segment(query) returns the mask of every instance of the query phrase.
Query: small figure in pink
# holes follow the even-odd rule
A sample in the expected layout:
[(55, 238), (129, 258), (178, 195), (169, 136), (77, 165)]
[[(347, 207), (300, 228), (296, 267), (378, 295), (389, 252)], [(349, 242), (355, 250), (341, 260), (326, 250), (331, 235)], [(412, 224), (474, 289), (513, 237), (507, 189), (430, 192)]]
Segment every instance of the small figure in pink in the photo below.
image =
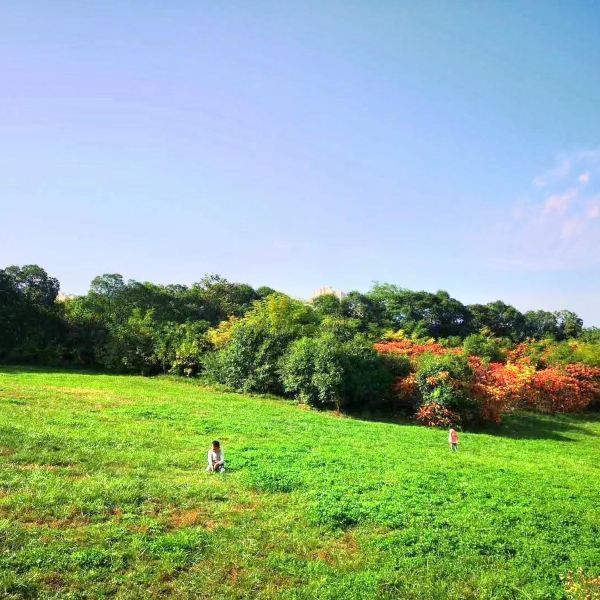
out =
[(455, 452), (458, 450), (459, 439), (458, 434), (452, 426), (449, 430), (448, 440), (452, 451)]

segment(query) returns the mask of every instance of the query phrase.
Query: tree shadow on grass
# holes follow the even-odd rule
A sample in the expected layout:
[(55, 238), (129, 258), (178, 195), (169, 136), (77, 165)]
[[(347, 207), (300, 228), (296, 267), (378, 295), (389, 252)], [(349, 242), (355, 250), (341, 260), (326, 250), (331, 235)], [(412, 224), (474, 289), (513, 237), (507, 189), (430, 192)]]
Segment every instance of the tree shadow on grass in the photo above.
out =
[(557, 414), (551, 415), (532, 413), (518, 413), (504, 418), (501, 424), (490, 424), (478, 430), (478, 432), (514, 439), (533, 439), (575, 442), (581, 436), (588, 436), (597, 437), (597, 434), (585, 425), (590, 424), (600, 424), (600, 415), (596, 413), (587, 413), (576, 415)]
[(39, 365), (0, 363), (0, 373), (16, 375), (30, 373), (53, 375), (52, 374), (101, 375), (107, 375), (118, 376), (122, 374), (112, 372), (99, 368), (81, 368), (65, 366), (49, 366)]
[[(581, 414), (561, 414), (551, 415), (527, 412), (522, 412), (504, 417), (502, 424), (490, 424), (477, 428), (464, 428), (468, 432), (481, 433), (514, 439), (533, 439), (563, 441), (571, 442), (576, 440), (581, 436), (597, 437), (600, 435), (585, 425), (600, 424), (600, 412), (589, 412)], [(120, 376), (119, 374), (99, 369), (78, 369), (70, 367), (30, 365), (20, 365), (0, 364), (0, 373), (17, 374), (21, 373), (60, 374), (70, 373), (84, 375), (91, 375)], [(377, 411), (350, 411), (343, 413), (344, 417), (362, 421), (385, 423), (399, 425), (414, 425), (412, 418), (405, 412), (395, 415)], [(183, 377), (181, 381), (189, 381)], [(286, 400), (281, 397), (282, 403)]]

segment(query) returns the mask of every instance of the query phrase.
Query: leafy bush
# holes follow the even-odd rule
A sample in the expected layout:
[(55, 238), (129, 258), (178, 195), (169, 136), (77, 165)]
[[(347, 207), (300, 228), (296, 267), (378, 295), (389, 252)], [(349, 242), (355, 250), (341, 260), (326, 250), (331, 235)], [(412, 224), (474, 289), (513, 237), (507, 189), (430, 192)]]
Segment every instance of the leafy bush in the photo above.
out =
[(247, 315), (232, 324), (228, 333), (229, 338), (222, 349), (213, 357), (207, 361), (207, 372), (212, 378), (237, 390), (245, 391), (279, 393), (283, 392), (279, 371), (280, 362), (290, 344), (296, 339), (315, 331), (318, 320), (316, 315), (311, 307), (281, 294), (270, 294), (263, 300), (256, 302)]
[(462, 413), (464, 417), (476, 407), (469, 395), (469, 386), (472, 374), (468, 361), (463, 355), (451, 354), (439, 355), (428, 353), (420, 357), (416, 374), (416, 382), (422, 397), (423, 404), (435, 403), (444, 407)]
[(529, 398), (529, 405), (539, 411), (551, 413), (560, 412), (577, 412), (585, 409), (596, 400), (600, 394), (600, 369), (594, 368), (589, 368), (579, 365), (568, 365), (564, 367), (554, 366), (535, 372), (532, 379), (532, 392)]
[(462, 421), (460, 415), (456, 412), (436, 402), (430, 402), (432, 403), (422, 405), (418, 410), (416, 414), (416, 421), (426, 426), (447, 428), (458, 424)]
[(493, 361), (502, 361), (505, 357), (505, 344), (503, 339), (479, 333), (470, 335), (465, 338), (462, 346), (464, 351), (467, 356), (478, 356)]
[(209, 325), (205, 320), (196, 322), (179, 324), (175, 323), (166, 323), (159, 331), (155, 344), (155, 352), (158, 360), (161, 364), (163, 372), (180, 375), (191, 376), (198, 374), (202, 367), (205, 353), (209, 350), (209, 343), (205, 335)]
[(473, 374), (471, 393), (474, 399), (478, 402), (481, 415), (484, 420), (499, 423), (504, 414), (510, 413), (520, 406), (524, 406), (530, 393), (532, 379), (536, 369), (532, 365), (519, 363), (513, 364), (489, 363), (476, 356), (470, 356), (469, 361)]
[(106, 368), (120, 372), (132, 372), (146, 375), (156, 373), (160, 370), (160, 365), (155, 352), (155, 341), (157, 330), (154, 320), (154, 314), (152, 310), (144, 312), (139, 309), (135, 309), (125, 323), (114, 326), (109, 331), (108, 339), (104, 347), (100, 348), (98, 354), (99, 362)]
[(283, 386), (286, 392), (297, 395), (300, 400), (314, 406), (339, 408), (342, 402), (343, 384), (343, 366), (342, 345), (330, 336), (317, 338), (303, 338), (293, 343), (283, 361), (281, 367)]
[(386, 366), (384, 361), (373, 349), (370, 343), (360, 336), (348, 341), (341, 341), (329, 333), (316, 338), (303, 338), (293, 343), (281, 366), (281, 372), (284, 389), (288, 392), (296, 395), (308, 404), (321, 407), (361, 407), (379, 405), (388, 397), (393, 377), (392, 373)]
[(589, 343), (572, 340), (559, 343), (548, 348), (545, 355), (545, 361), (550, 365), (558, 363), (566, 364), (569, 363), (581, 363), (593, 367), (600, 367), (600, 344), (596, 343)]

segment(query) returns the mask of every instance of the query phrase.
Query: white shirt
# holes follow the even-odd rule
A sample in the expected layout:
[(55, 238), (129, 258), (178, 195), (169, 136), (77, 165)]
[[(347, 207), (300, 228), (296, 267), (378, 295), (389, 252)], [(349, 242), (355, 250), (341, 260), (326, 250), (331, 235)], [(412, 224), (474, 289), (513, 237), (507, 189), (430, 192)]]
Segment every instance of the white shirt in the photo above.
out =
[(208, 451), (208, 463), (209, 467), (212, 467), (219, 463), (224, 464), (224, 453), (222, 449), (218, 452), (213, 451), (212, 448)]

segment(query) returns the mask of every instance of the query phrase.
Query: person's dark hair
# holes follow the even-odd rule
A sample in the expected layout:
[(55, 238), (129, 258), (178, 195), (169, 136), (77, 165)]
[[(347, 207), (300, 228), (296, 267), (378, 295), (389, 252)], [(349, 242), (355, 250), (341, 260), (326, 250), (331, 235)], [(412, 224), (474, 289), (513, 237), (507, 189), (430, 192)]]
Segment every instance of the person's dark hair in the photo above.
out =
[(218, 440), (214, 440), (212, 443), (212, 445), (216, 447), (220, 447), (220, 442)]

